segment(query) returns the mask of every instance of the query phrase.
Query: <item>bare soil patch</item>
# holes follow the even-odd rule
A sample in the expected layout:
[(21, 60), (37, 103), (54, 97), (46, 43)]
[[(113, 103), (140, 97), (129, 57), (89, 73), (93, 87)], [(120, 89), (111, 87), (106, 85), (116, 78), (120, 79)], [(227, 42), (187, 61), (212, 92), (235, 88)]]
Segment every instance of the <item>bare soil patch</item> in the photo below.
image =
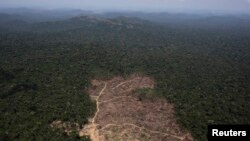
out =
[(192, 136), (188, 132), (181, 129), (177, 123), (174, 114), (174, 107), (170, 104), (164, 99), (159, 98), (155, 100), (140, 100), (135, 94), (134, 90), (141, 88), (148, 88), (153, 89), (155, 85), (153, 79), (143, 76), (137, 75), (133, 75), (127, 79), (120, 77), (115, 77), (110, 80), (92, 80), (92, 85), (89, 90), (89, 94), (92, 99), (96, 101), (97, 110), (93, 118), (89, 120), (89, 124), (85, 126), (81, 129), (79, 129), (79, 135), (81, 136), (88, 135), (94, 141), (167, 141), (177, 141), (182, 140), (189, 141), (193, 140)]

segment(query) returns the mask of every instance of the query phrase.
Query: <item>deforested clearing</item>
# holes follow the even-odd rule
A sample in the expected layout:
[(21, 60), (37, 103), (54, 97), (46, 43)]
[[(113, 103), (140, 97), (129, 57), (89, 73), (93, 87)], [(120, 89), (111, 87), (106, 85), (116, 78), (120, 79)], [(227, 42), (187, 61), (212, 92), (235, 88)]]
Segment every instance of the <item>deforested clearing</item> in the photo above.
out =
[(120, 77), (115, 77), (109, 80), (92, 80), (92, 86), (89, 90), (90, 97), (96, 101), (96, 108), (97, 110), (94, 116), (89, 120), (89, 124), (85, 125), (83, 129), (80, 130), (79, 135), (82, 136), (89, 136), (94, 141), (106, 141), (119, 140), (124, 141), (129, 140), (133, 141), (144, 140), (152, 141), (167, 140), (171, 141), (188, 140), (193, 140), (191, 135), (186, 131), (180, 128), (175, 119), (174, 114), (174, 108), (172, 104), (168, 103), (165, 99), (155, 98), (154, 99), (146, 98), (142, 99), (137, 93), (136, 89), (153, 89), (155, 82), (149, 77), (143, 76), (133, 75), (127, 79)]

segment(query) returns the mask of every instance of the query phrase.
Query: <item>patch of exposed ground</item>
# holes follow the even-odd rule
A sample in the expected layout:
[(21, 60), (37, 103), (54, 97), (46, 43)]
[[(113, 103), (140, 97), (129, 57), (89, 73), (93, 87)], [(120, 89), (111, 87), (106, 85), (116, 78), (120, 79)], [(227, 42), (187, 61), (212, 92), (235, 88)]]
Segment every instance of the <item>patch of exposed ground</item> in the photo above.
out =
[(97, 110), (93, 118), (89, 120), (89, 124), (85, 126), (79, 130), (79, 136), (83, 136), (87, 135), (94, 141), (162, 141), (177, 141), (184, 140), (186, 141), (193, 140), (190, 134), (179, 127), (174, 116), (174, 112), (173, 105), (169, 104), (166, 100), (160, 98), (152, 100), (148, 99), (144, 99), (142, 100), (135, 94), (135, 90), (141, 88), (147, 88), (154, 89), (154, 82), (151, 78), (143, 76), (136, 75), (132, 75), (129, 79), (125, 79), (121, 77), (116, 77), (110, 80), (105, 81), (99, 80), (92, 80), (92, 86), (89, 90), (90, 97), (96, 101), (96, 108)]
[(78, 123), (63, 122), (58, 120), (51, 123), (51, 127), (63, 129), (68, 135), (75, 131), (79, 132), (79, 136), (90, 136), (92, 141), (183, 141), (192, 141), (193, 139), (191, 135), (186, 131), (182, 130), (178, 125), (174, 116), (174, 110), (173, 105), (168, 103), (164, 98), (143, 99), (137, 94), (136, 90), (145, 88), (146, 89), (154, 89), (154, 81), (148, 77), (137, 75), (133, 75), (127, 79), (120, 77), (116, 77), (110, 80), (92, 80), (92, 85), (89, 91), (90, 98), (96, 101), (96, 108), (97, 110), (94, 116), (90, 119), (88, 124), (81, 128)]
[(63, 129), (66, 134), (69, 135), (71, 135), (69, 134), (76, 131), (80, 131), (81, 129), (79, 124), (78, 123), (64, 122), (63, 122), (59, 120), (55, 120), (57, 121), (53, 121), (51, 124), (51, 127), (59, 129)]

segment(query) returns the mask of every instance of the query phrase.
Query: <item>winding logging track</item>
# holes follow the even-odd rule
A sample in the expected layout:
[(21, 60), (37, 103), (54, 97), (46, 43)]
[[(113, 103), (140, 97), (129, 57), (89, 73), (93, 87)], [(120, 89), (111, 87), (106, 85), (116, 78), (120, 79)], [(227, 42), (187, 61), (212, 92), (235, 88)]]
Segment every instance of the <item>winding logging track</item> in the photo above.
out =
[(100, 110), (99, 107), (100, 104), (99, 99), (102, 95), (107, 86), (107, 84), (106, 82), (103, 88), (100, 92), (96, 99), (96, 108), (97, 110), (92, 120), (92, 124), (96, 123), (95, 122), (95, 120)]

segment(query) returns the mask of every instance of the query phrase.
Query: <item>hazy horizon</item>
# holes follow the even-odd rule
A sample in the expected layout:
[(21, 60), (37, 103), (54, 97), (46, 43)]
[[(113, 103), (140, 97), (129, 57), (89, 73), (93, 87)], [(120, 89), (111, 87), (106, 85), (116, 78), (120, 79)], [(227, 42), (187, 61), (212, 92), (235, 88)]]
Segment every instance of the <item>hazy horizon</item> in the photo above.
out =
[(127, 1), (121, 0), (102, 0), (104, 1), (96, 0), (74, 0), (74, 2), (67, 0), (21, 0), (23, 1), (17, 0), (0, 0), (0, 8), (19, 8), (21, 7), (37, 9), (78, 9), (96, 11), (129, 11), (152, 12), (179, 12), (188, 13), (193, 12), (193, 13), (197, 12), (218, 13), (241, 14), (245, 13), (250, 14), (250, 0), (219, 0), (221, 1), (213, 0), (125, 0)]

